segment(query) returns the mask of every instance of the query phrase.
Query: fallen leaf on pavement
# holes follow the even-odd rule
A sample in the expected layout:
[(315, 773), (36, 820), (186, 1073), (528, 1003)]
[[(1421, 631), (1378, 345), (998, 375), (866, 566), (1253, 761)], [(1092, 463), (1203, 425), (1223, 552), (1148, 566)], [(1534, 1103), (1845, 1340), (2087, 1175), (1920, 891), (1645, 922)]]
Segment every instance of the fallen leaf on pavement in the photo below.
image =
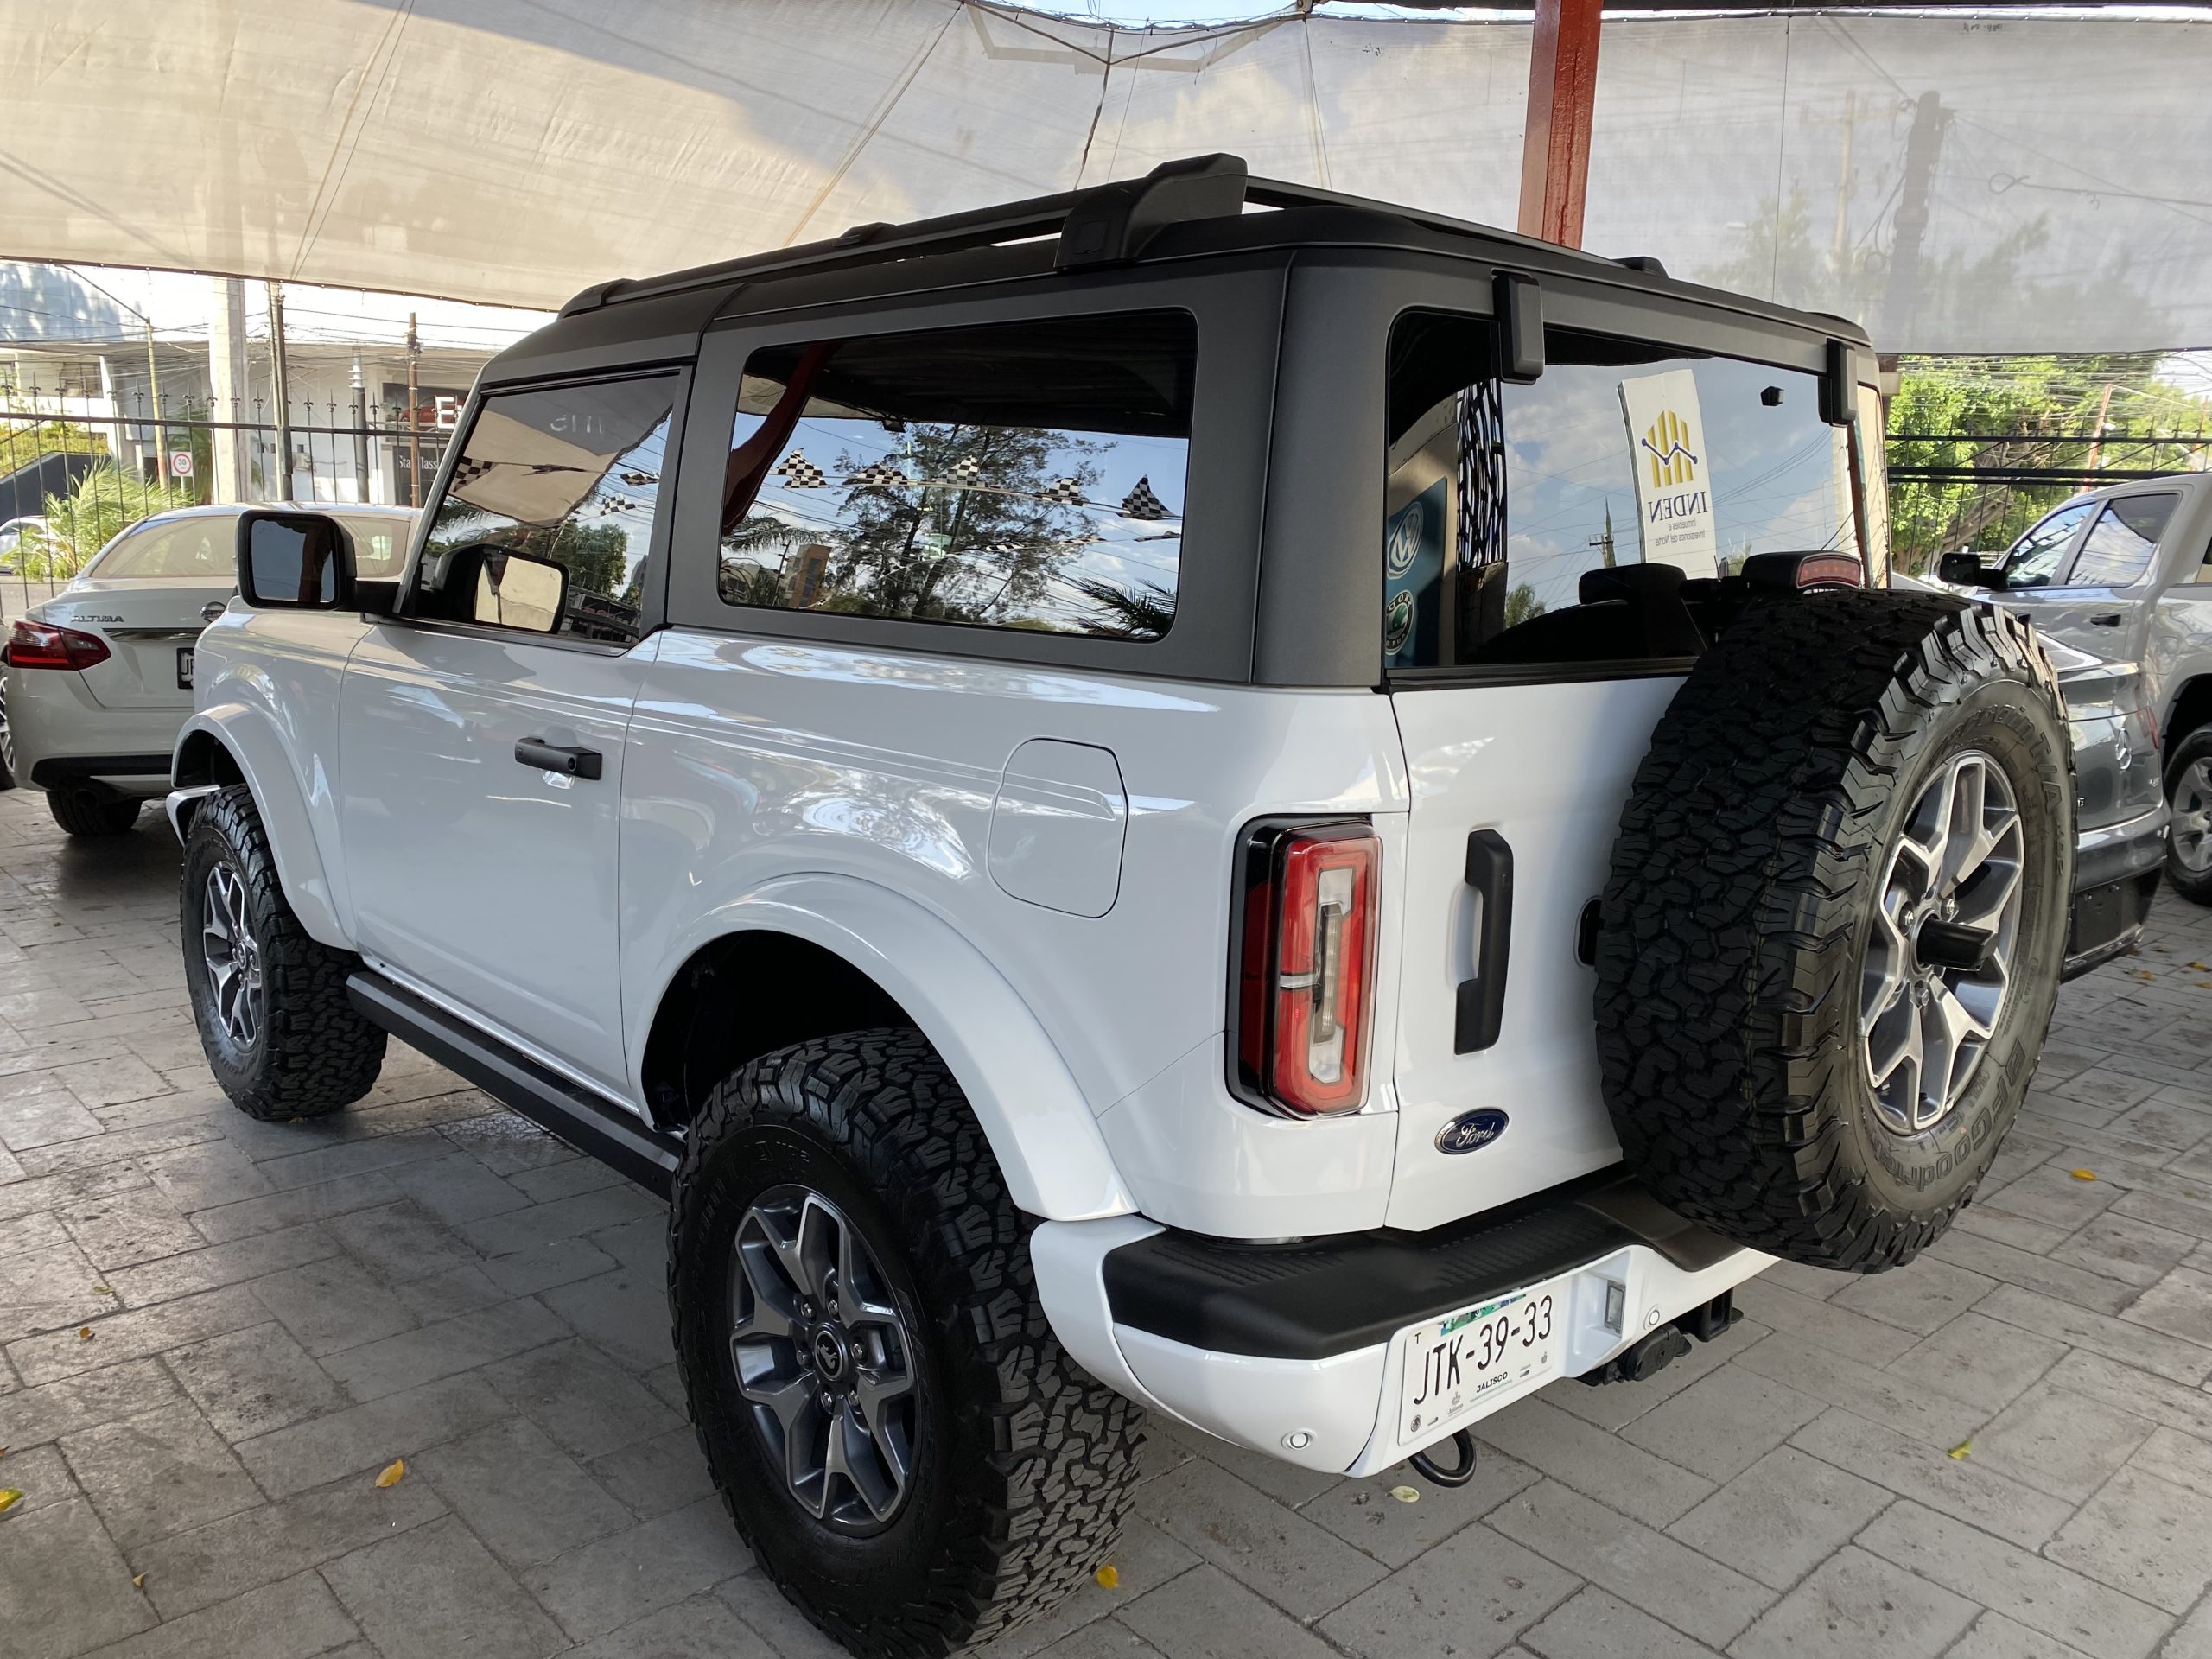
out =
[(1119, 1580), (1117, 1569), (1110, 1564), (1101, 1564), (1094, 1573), (1094, 1580), (1101, 1586), (1109, 1590), (1117, 1588)]
[(81, 1341), (89, 1341), (93, 1339), (94, 1334), (92, 1329), (89, 1325), (79, 1326), (77, 1338)]
[(147, 1574), (143, 1572), (133, 1576), (132, 1582), (134, 1588), (143, 1587), (143, 1583)]
[(104, 1284), (97, 1284), (92, 1287), (93, 1294), (104, 1296), (113, 1297), (115, 1294), (111, 1287)]
[(0, 1513), (3, 1513), (21, 1500), (22, 1495), (20, 1491), (13, 1489), (0, 1490)]
[(396, 1484), (404, 1475), (406, 1468), (404, 1459), (396, 1459), (376, 1476), (375, 1485), (380, 1489), (387, 1489)]
[(1949, 1459), (1955, 1460), (1964, 1460), (1971, 1457), (1974, 1440), (1970, 1438), (1948, 1451), (1947, 1455)]
[(2073, 1179), (2082, 1181), (2094, 1181), (2097, 1178), (2094, 1172), (2087, 1168), (2077, 1168), (2070, 1172)]
[(1421, 1495), (1418, 1490), (1409, 1485), (1398, 1485), (1389, 1489), (1389, 1496), (1399, 1502), (1408, 1503), (1418, 1503)]

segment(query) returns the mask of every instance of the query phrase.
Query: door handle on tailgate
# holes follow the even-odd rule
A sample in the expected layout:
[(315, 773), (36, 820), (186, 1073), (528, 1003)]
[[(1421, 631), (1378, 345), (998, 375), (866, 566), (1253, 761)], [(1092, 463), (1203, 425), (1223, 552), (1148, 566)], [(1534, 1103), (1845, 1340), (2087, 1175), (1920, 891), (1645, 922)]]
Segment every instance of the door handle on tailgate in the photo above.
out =
[(551, 745), (535, 736), (518, 740), (514, 751), (514, 760), (533, 768), (591, 780), (599, 780), (602, 774), (602, 757), (601, 752), (583, 747)]
[(2120, 627), (2124, 619), (2121, 613), (2113, 612), (2091, 615), (2087, 620), (2090, 625), (2106, 627)]
[(1513, 896), (1513, 854), (1508, 842), (1495, 830), (1478, 830), (1468, 837), (1465, 880), (1482, 897), (1481, 918), (1475, 951), (1475, 975), (1457, 987), (1454, 1032), (1454, 1054), (1471, 1052), (1493, 1046), (1499, 1037), (1507, 981)]

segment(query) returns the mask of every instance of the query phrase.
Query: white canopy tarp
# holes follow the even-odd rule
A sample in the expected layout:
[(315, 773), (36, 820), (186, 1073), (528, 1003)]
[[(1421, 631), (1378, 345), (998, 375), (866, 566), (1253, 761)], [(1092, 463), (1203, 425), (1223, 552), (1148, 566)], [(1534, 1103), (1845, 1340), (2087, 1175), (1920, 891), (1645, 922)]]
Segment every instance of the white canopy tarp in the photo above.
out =
[[(960, 0), (73, 0), (63, 6), (17, 2), (0, 37), (9, 118), (0, 125), (0, 257), (194, 269), (548, 307), (584, 285), (823, 237), (861, 220), (907, 219), (1139, 174), (1163, 158), (1218, 149), (1244, 155), (1255, 173), (1407, 201), (1495, 224), (1514, 222), (1529, 39), (1525, 23), (1313, 18), (1136, 34)], [(1602, 48), (1585, 242), (1598, 252), (1656, 254), (1676, 274), (1859, 318), (1885, 351), (2152, 350), (2212, 346), (2212, 24), (2197, 15), (1807, 14), (1608, 18)]]

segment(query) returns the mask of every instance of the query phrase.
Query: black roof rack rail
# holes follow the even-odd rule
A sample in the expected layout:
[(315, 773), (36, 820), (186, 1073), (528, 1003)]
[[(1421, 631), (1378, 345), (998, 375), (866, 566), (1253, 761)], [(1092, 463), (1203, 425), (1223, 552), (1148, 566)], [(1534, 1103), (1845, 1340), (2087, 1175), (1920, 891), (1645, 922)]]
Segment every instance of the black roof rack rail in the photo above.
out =
[(1237, 215), (1247, 203), (1279, 208), (1329, 207), (1395, 218), (1427, 228), (1541, 251), (1548, 257), (1586, 259), (1663, 276), (1657, 261), (1643, 258), (1612, 261), (1440, 213), (1281, 181), (1250, 177), (1242, 157), (1218, 154), (1165, 162), (1143, 177), (897, 225), (880, 222), (853, 226), (833, 238), (703, 264), (651, 278), (615, 280), (583, 289), (561, 308), (564, 317), (613, 302), (658, 296), (710, 285), (804, 271), (825, 271), (1058, 235), (1055, 264), (1065, 270), (1135, 260), (1158, 231), (1173, 223)]

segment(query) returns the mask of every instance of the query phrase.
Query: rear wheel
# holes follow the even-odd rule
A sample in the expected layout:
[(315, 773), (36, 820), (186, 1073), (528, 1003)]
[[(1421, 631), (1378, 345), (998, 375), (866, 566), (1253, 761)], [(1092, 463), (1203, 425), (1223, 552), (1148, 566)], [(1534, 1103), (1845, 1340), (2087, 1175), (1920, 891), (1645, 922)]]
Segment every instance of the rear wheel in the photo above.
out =
[(2027, 623), (2002, 611), (1937, 597), (1857, 594), (1811, 597), (1745, 615), (1699, 663), (1657, 727), (1626, 809), (1600, 913), (1599, 1045), (1607, 1103), (1629, 1163), (1664, 1202), (1735, 1242), (1810, 1264), (1870, 1272), (1906, 1262), (1941, 1236), (1971, 1195), (2020, 1106), (2050, 1018), (2064, 947), (2075, 837), (2071, 751), (2051, 669)]
[(75, 785), (48, 789), (46, 799), (53, 819), (63, 831), (73, 837), (89, 838), (113, 836), (130, 831), (137, 821), (143, 804), (137, 799), (94, 786)]
[(185, 970), (194, 1018), (212, 1071), (233, 1103), (253, 1118), (276, 1120), (326, 1115), (359, 1099), (375, 1084), (385, 1048), (385, 1033), (353, 1009), (344, 984), (359, 959), (308, 937), (286, 900), (249, 789), (234, 785), (208, 798), (194, 817), (184, 850), (180, 906)]
[(1026, 1219), (1014, 1207), (973, 1113), (928, 1043), (911, 1029), (882, 1029), (812, 1040), (754, 1060), (717, 1088), (690, 1128), (671, 1206), (669, 1289), (677, 1354), (702, 1446), (734, 1522), (773, 1582), (823, 1630), (859, 1655), (940, 1655), (1001, 1634), (1075, 1588), (1106, 1557), (1130, 1503), (1139, 1435), (1137, 1408), (1081, 1372), (1051, 1333), (1033, 1286)]
[(2166, 790), (2172, 813), (2166, 864), (2167, 882), (2179, 895), (2198, 905), (2212, 906), (2212, 726), (2202, 726), (2185, 734), (2177, 743), (2167, 769)]

